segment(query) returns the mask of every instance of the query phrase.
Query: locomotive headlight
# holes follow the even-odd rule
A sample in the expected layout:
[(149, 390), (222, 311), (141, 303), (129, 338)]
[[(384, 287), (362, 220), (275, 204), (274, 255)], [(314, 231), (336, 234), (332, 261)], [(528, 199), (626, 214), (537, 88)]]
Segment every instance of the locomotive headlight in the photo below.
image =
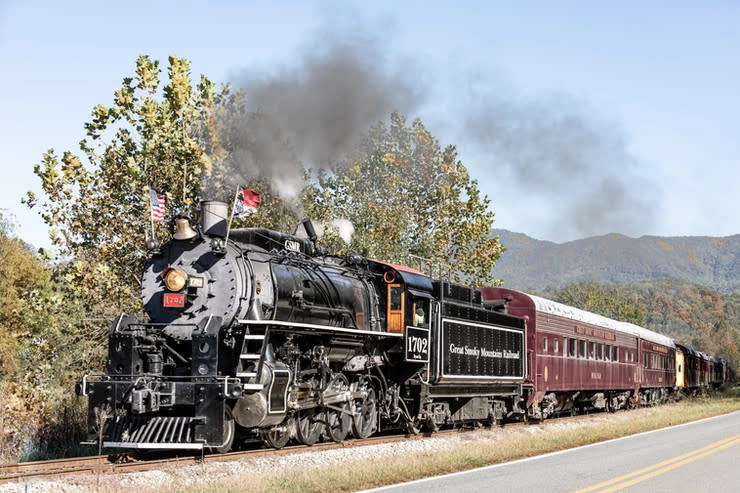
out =
[(162, 274), (164, 279), (165, 285), (170, 291), (177, 292), (181, 291), (186, 285), (188, 280), (188, 275), (183, 270), (176, 268), (169, 268), (164, 270)]

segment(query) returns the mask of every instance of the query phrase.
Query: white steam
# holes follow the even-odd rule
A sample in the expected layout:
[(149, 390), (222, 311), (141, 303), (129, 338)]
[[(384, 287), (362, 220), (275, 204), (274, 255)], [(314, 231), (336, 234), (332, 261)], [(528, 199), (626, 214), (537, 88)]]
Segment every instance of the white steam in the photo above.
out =
[(340, 236), (344, 242), (348, 245), (350, 244), (353, 235), (355, 231), (354, 227), (350, 221), (346, 219), (335, 219), (329, 224), (333, 227), (336, 228)]

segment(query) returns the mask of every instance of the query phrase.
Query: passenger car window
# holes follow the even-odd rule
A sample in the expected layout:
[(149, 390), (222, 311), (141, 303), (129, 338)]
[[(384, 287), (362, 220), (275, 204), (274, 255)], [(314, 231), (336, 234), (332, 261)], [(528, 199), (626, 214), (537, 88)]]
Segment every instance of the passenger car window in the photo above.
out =
[(595, 359), (595, 343), (589, 341), (589, 358), (591, 359)]
[(605, 354), (605, 358), (608, 362), (611, 358), (612, 349), (611, 345), (606, 345)]
[(619, 348), (618, 346), (614, 346), (613, 351), (613, 361), (618, 362), (619, 360)]
[(547, 352), (547, 348), (548, 344), (547, 344), (548, 342), (547, 337), (543, 337), (543, 348), (542, 346), (543, 352)]
[(603, 343), (599, 343), (598, 346), (598, 358), (599, 360), (603, 360), (604, 358), (604, 345)]
[(585, 358), (586, 356), (586, 341), (582, 340), (579, 340), (579, 358)]
[(576, 345), (576, 339), (570, 337), (569, 342), (569, 354), (572, 358), (577, 356)]

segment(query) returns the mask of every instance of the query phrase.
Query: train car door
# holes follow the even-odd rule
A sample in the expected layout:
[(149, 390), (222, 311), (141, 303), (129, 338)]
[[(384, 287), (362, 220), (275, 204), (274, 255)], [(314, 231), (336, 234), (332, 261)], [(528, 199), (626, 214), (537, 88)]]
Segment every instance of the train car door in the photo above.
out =
[(675, 350), (676, 374), (676, 387), (685, 387), (685, 382), (684, 375), (685, 367), (684, 356), (681, 350)]
[(387, 326), (388, 332), (400, 333), (404, 333), (404, 318), (405, 308), (403, 286), (400, 284), (387, 284)]

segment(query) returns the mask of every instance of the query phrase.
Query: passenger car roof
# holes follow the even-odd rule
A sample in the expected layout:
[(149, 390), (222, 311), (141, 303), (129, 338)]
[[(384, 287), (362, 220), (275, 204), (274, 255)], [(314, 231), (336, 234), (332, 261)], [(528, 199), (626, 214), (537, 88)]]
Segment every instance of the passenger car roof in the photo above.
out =
[(559, 315), (568, 318), (610, 329), (616, 331), (638, 336), (645, 340), (673, 348), (675, 349), (675, 343), (671, 338), (657, 333), (640, 326), (626, 322), (619, 321), (560, 303), (533, 295), (522, 293), (531, 298), (535, 305), (537, 311)]

